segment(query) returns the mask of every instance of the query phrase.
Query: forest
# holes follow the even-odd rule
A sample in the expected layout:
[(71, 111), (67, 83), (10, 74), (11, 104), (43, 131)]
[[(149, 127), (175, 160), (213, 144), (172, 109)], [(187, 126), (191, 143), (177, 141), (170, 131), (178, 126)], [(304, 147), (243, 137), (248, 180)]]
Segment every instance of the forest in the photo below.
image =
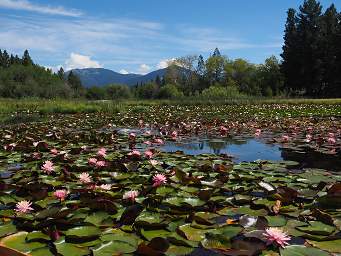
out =
[(324, 10), (321, 4), (314, 0), (306, 0), (297, 10), (292, 8), (287, 11), (287, 19), (284, 30), (284, 42), (280, 59), (275, 56), (270, 56), (261, 64), (254, 64), (243, 58), (230, 59), (216, 48), (206, 60), (203, 56), (190, 55), (178, 58), (170, 62), (164, 77), (157, 77), (154, 81), (129, 87), (125, 85), (110, 85), (102, 87), (83, 88), (79, 78), (70, 71), (66, 76), (62, 67), (57, 73), (33, 62), (27, 49), (21, 58), (4, 50), (0, 50), (0, 97), (9, 98), (35, 97), (42, 98), (83, 98), (96, 100), (101, 99), (127, 99), (131, 98), (144, 99), (169, 99), (183, 97), (192, 97), (206, 99), (240, 98), (247, 97), (289, 97), (332, 98), (341, 97), (341, 34), (341, 15), (333, 4)]

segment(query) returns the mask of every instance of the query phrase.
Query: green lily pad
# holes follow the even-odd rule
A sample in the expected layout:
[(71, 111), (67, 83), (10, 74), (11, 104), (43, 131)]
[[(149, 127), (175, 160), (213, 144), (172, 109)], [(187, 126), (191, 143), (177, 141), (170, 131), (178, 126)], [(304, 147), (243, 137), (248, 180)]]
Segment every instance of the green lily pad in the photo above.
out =
[(325, 256), (330, 256), (330, 254), (325, 251), (323, 251), (319, 249), (311, 247), (307, 247), (298, 245), (290, 245), (292, 246), (288, 246), (283, 249), (281, 247), (280, 251), (280, 255), (283, 256)]
[(67, 230), (64, 234), (68, 237), (75, 237), (79, 238), (86, 237), (95, 237), (100, 235), (101, 233), (100, 229), (96, 228), (98, 227), (90, 226), (79, 226), (81, 227), (77, 227)]

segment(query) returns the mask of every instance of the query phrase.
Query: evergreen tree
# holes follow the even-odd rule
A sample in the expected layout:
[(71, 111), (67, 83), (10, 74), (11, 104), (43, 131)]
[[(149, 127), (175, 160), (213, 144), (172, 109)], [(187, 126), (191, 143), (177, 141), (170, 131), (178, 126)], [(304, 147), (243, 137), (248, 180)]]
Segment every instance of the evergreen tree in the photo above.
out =
[(80, 93), (79, 92), (82, 88), (82, 84), (78, 76), (73, 73), (73, 71), (70, 71), (69, 75), (68, 76), (68, 80), (67, 78), (68, 83), (72, 90), (73, 89), (76, 93)]
[(161, 84), (161, 79), (159, 75), (157, 75), (155, 81), (155, 82), (160, 88)]
[(299, 50), (297, 47), (297, 21), (296, 12), (294, 9), (290, 8), (287, 13), (287, 22), (286, 20), (284, 39), (283, 52), (281, 56), (283, 60), (281, 66), (281, 72), (284, 74), (286, 87), (294, 91), (302, 89), (302, 84), (298, 83), (297, 78), (299, 74), (298, 69), (298, 56)]
[(338, 72), (337, 65), (337, 49), (339, 42), (337, 41), (338, 23), (338, 14), (336, 9), (333, 3), (325, 12), (321, 20), (321, 47), (323, 58), (323, 62), (322, 66), (323, 70), (323, 81), (321, 87), (321, 96), (330, 96), (335, 95), (335, 88), (334, 88), (337, 83)]
[[(66, 79), (65, 78), (65, 73), (63, 68), (61, 66), (57, 73), (58, 77), (62, 80)], [(72, 72), (71, 70), (70, 74)]]
[(212, 56), (221, 56), (221, 54), (218, 48), (215, 48), (215, 49)]
[(297, 34), (298, 54), (297, 59), (300, 63), (297, 67), (299, 70), (299, 74), (296, 78), (301, 85), (306, 89), (306, 94), (310, 96), (318, 96), (321, 92), (321, 87), (323, 74), (322, 65), (322, 49), (320, 33), (321, 15), (322, 5), (314, 0), (305, 0), (302, 6), (299, 7), (300, 11), (298, 15)]
[(28, 50), (26, 50), (25, 49), (24, 54), (22, 58), (22, 64), (25, 66), (33, 65), (33, 62), (29, 54)]
[(4, 68), (8, 68), (10, 65), (10, 57), (6, 50), (4, 50), (1, 56), (1, 66)]

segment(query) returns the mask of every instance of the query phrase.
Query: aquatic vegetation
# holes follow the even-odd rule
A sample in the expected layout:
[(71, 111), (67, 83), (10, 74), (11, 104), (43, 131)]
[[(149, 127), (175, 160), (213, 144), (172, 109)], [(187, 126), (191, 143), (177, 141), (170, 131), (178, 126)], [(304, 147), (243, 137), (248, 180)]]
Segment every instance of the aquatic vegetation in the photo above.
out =
[[(99, 114), (52, 115), (48, 121), (4, 127), (0, 130), (0, 137), (3, 147), (0, 151), (0, 250), (16, 250), (19, 255), (92, 255), (96, 256), (127, 255), (257, 255), (331, 255), (341, 253), (341, 178), (339, 166), (341, 143), (340, 117), (323, 118), (300, 116), (295, 118), (286, 116), (270, 117), (248, 108), (231, 106), (180, 106), (168, 106), (146, 107), (148, 114), (129, 109), (123, 113), (113, 115)], [(278, 146), (287, 160), (271, 161), (266, 159), (247, 162), (237, 162), (228, 154), (211, 154), (187, 155), (182, 152), (164, 152), (164, 147), (169, 143), (178, 144), (194, 138), (211, 138), (210, 143), (220, 143), (226, 140), (234, 140), (238, 144), (249, 138), (265, 144)], [(293, 161), (296, 155), (318, 159), (326, 159), (331, 165), (321, 161), (321, 167), (310, 166), (305, 160)], [(299, 107), (277, 106), (293, 114)], [(336, 143), (329, 143), (328, 138), (334, 138)], [(283, 141), (283, 136), (288, 136), (288, 140)], [(304, 112), (311, 108), (302, 107)]]

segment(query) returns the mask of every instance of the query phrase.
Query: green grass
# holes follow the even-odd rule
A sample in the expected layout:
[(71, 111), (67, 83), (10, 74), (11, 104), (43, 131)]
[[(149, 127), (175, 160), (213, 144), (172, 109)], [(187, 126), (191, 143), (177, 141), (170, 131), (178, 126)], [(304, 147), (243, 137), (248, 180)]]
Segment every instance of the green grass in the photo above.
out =
[(240, 99), (229, 99), (218, 101), (202, 100), (193, 98), (174, 100), (138, 100), (112, 101), (108, 100), (98, 101), (76, 100), (71, 100), (55, 99), (51, 100), (41, 99), (0, 99), (0, 116), (7, 116), (11, 114), (26, 113), (30, 114), (35, 113), (44, 114), (59, 113), (64, 114), (87, 113), (94, 113), (98, 112), (107, 113), (111, 113), (124, 112), (130, 109), (134, 112), (143, 112), (150, 107), (161, 106), (172, 106), (176, 105), (183, 106), (208, 106), (231, 105), (253, 105), (272, 104), (295, 105), (320, 105), (329, 108), (341, 109), (341, 99), (295, 99), (273, 98), (253, 98)]

